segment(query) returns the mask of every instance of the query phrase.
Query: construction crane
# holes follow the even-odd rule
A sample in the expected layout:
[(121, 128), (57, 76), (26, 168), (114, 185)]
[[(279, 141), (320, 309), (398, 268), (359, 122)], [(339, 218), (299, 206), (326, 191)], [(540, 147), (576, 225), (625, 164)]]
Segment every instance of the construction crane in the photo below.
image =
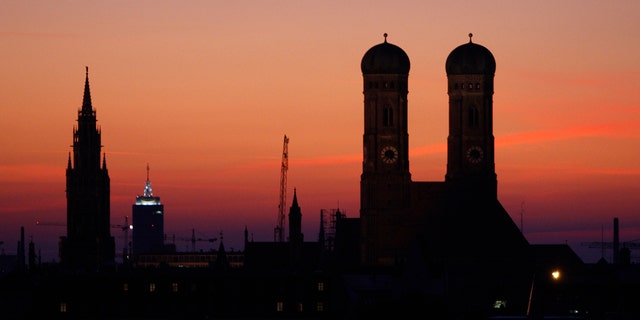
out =
[[(116, 224), (111, 224), (110, 227), (120, 229), (124, 232), (124, 243), (125, 247), (123, 249), (123, 254), (125, 257), (128, 256), (128, 252), (130, 252), (129, 247), (129, 240), (128, 233), (131, 228), (132, 230), (132, 226), (128, 222), (128, 216), (124, 216), (124, 225)], [(66, 223), (53, 221), (41, 221), (37, 218), (36, 223), (37, 226), (66, 226)]]
[(604, 242), (604, 229), (602, 232), (603, 234), (602, 241), (598, 242), (582, 242), (581, 245), (590, 248), (597, 248), (601, 249), (601, 257), (604, 257), (604, 253), (605, 249), (612, 249), (613, 253), (613, 261), (616, 265), (621, 262), (620, 256), (621, 248), (632, 249), (640, 249), (640, 239), (622, 242), (619, 241), (619, 224), (617, 216), (613, 221), (613, 242)]
[(128, 258), (131, 252), (128, 233), (133, 227), (132, 225), (128, 223), (128, 216), (125, 216), (125, 220), (124, 225), (118, 225), (120, 224), (113, 225), (112, 223), (111, 228), (118, 228), (122, 230), (124, 234), (124, 242), (123, 255), (123, 259)]
[[(132, 227), (133, 226), (128, 223), (128, 216), (125, 216), (125, 221), (124, 225), (116, 224), (111, 224), (110, 227), (113, 228), (117, 228), (122, 230), (125, 234), (125, 239), (127, 239), (128, 229), (129, 231)], [(40, 221), (38, 218), (36, 221), (36, 225), (39, 226), (66, 226), (66, 223), (61, 222), (49, 221)]]
[(288, 145), (289, 139), (285, 134), (284, 136), (283, 149), (282, 154), (281, 167), (280, 186), (280, 190), (278, 210), (277, 224), (274, 230), (274, 242), (284, 242), (284, 238), (285, 216), (286, 194), (287, 175), (288, 165)]
[(214, 242), (218, 240), (217, 238), (196, 238), (195, 235), (195, 229), (192, 229), (192, 234), (190, 238), (177, 238), (180, 240), (186, 241), (190, 241), (191, 243), (191, 248), (192, 252), (196, 252), (196, 250), (195, 246), (197, 241), (204, 241), (213, 243)]

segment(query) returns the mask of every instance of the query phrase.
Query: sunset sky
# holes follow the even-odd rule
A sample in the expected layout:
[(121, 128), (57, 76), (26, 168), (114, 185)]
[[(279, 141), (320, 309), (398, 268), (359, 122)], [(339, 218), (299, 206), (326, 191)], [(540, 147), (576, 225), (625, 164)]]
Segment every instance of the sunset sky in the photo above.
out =
[[(445, 61), (452, 49), (469, 41), (467, 34), (473, 33), (473, 41), (490, 49), (496, 60), (494, 122), (499, 199), (530, 243), (567, 243), (588, 263), (601, 257), (601, 250), (586, 247), (582, 242), (612, 241), (613, 217), (619, 217), (621, 242), (640, 238), (640, 0), (605, 1), (299, 1), (8, 1), (0, 2), (0, 239), (4, 253), (15, 254), (21, 225), (46, 262), (57, 258), (58, 237), (65, 234), (66, 213), (65, 172), (88, 65), (93, 105), (97, 113), (111, 181), (111, 223), (122, 225), (137, 197), (144, 192), (147, 163), (154, 192), (165, 206), (165, 232), (180, 250), (190, 250), (191, 229), (202, 239), (223, 236), (226, 249), (241, 250), (245, 225), (255, 241), (272, 241), (278, 210), (283, 136), (288, 135), (287, 213), (295, 187), (302, 211), (305, 242), (318, 239), (320, 209), (340, 208), (349, 217), (359, 217), (359, 186), (362, 156), (363, 108), (361, 57), (388, 32), (388, 41), (403, 48), (412, 62), (409, 77), (409, 117), (410, 169), (413, 181), (445, 181), (448, 120)], [(123, 245), (123, 232), (113, 227), (119, 254)], [(196, 246), (206, 251), (218, 245), (204, 242)], [(640, 262), (640, 252), (632, 251), (632, 259)], [(38, 219), (51, 225), (35, 226)]]

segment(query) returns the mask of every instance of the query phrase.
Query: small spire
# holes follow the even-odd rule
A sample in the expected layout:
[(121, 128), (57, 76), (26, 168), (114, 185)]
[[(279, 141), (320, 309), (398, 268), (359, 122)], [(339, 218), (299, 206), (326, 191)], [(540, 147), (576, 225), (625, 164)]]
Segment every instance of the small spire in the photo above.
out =
[(387, 38), (388, 34), (386, 33), (383, 34), (384, 38), (384, 43), (387, 43)]
[(300, 206), (298, 204), (296, 188), (294, 188), (294, 194), (292, 204), (292, 208), (296, 207), (296, 208)]
[(468, 34), (469, 38), (469, 43), (472, 43), (472, 40), (473, 34), (471, 33)]

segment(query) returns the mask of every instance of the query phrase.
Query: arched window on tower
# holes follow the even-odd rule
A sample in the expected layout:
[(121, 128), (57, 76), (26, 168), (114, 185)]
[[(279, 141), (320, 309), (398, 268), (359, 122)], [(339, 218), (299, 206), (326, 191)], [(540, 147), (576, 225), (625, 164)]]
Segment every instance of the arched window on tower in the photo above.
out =
[(469, 127), (478, 127), (479, 120), (479, 116), (477, 108), (473, 107), (471, 107), (468, 112), (468, 121)]
[(383, 109), (383, 119), (382, 119), (384, 128), (385, 127), (392, 127), (393, 125), (393, 110), (390, 106), (386, 105), (385, 106)]

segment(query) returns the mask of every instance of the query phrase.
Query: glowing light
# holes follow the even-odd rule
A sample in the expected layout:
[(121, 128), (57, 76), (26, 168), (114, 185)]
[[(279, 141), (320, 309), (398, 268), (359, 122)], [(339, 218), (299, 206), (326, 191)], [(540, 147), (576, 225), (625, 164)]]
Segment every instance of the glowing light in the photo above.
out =
[(559, 279), (561, 275), (560, 271), (556, 269), (557, 270), (552, 271), (551, 275), (554, 280), (558, 280)]

